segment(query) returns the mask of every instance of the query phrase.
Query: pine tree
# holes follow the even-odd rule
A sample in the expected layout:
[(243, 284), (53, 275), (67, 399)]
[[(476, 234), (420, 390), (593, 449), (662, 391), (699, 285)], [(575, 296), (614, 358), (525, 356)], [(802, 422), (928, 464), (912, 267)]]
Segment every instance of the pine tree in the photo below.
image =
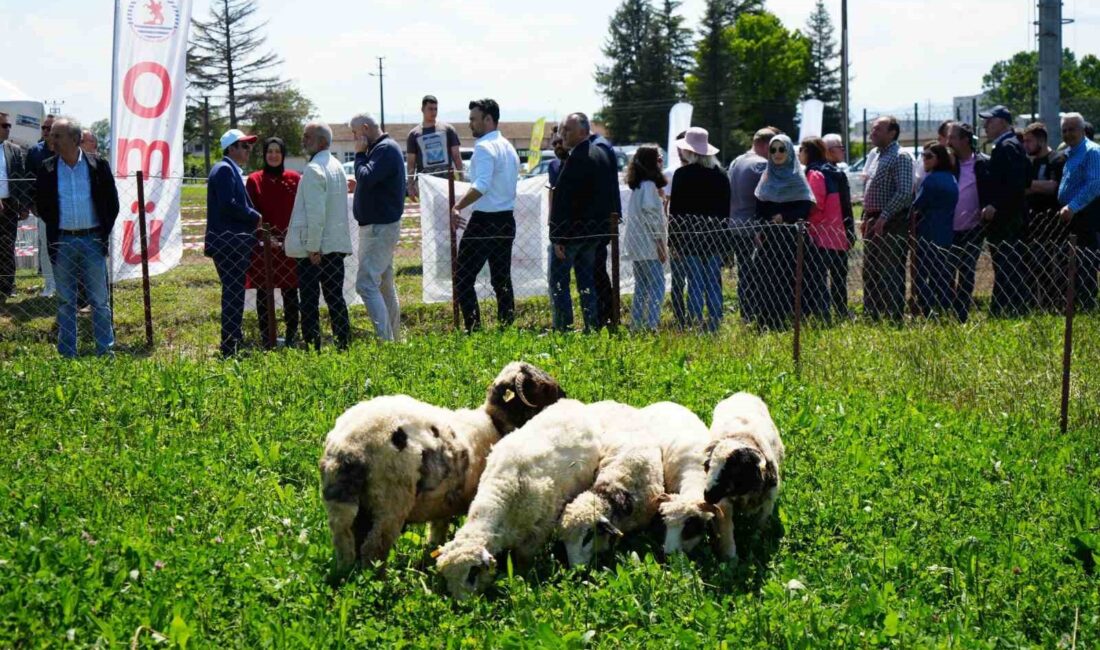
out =
[(693, 66), (693, 47), (691, 30), (684, 26), (685, 18), (677, 13), (682, 4), (681, 0), (664, 0), (659, 17), (659, 44), (665, 67), (666, 81), (673, 95), (681, 96), (685, 88), (684, 78)]
[(827, 133), (840, 132), (842, 119), (840, 110), (841, 96), (841, 84), (837, 45), (831, 18), (823, 0), (818, 0), (815, 8), (807, 21), (807, 33), (811, 46), (811, 58), (808, 87), (803, 99), (816, 98), (825, 104), (823, 120), (823, 131)]
[(633, 141), (639, 132), (643, 120), (639, 110), (645, 100), (646, 73), (652, 74), (652, 58), (647, 62), (644, 50), (651, 45), (650, 40), (654, 31), (655, 16), (649, 0), (624, 0), (609, 21), (609, 33), (602, 51), (610, 64), (596, 67), (595, 80), (599, 91), (605, 100), (605, 106), (599, 114), (616, 141)]
[(213, 0), (210, 9), (210, 19), (205, 22), (193, 18), (191, 43), (188, 50), (187, 70), (189, 84), (194, 88), (207, 94), (224, 89), (230, 128), (238, 128), (241, 121), (250, 120), (257, 104), (263, 100), (268, 90), (278, 85), (278, 78), (270, 71), (282, 62), (274, 52), (258, 53), (266, 39), (259, 31), (267, 24), (249, 25), (258, 5), (250, 0)]

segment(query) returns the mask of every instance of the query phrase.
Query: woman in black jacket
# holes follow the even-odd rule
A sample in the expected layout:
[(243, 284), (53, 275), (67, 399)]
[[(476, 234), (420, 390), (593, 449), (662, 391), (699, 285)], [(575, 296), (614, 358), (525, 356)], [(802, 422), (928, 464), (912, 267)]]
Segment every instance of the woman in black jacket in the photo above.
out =
[[(686, 267), (687, 283), (687, 325), (702, 325), (706, 331), (714, 332), (720, 326), (723, 312), (721, 269), (721, 246), (728, 220), (730, 205), (730, 189), (728, 180), (716, 157), (719, 150), (708, 143), (708, 134), (705, 129), (694, 127), (686, 132), (684, 138), (676, 142), (686, 165), (677, 169), (673, 177), (673, 189), (669, 209), (669, 233), (670, 255), (681, 260)], [(705, 324), (703, 320), (704, 301), (708, 312)], [(678, 323), (682, 328), (686, 323)]]
[(793, 312), (793, 299), (797, 242), (797, 224), (807, 221), (815, 202), (812, 191), (796, 158), (793, 144), (788, 136), (782, 134), (774, 137), (769, 144), (768, 166), (755, 191), (757, 202), (757, 217), (764, 225), (761, 242), (763, 263), (757, 266), (762, 307), (760, 326), (776, 329), (785, 327)]

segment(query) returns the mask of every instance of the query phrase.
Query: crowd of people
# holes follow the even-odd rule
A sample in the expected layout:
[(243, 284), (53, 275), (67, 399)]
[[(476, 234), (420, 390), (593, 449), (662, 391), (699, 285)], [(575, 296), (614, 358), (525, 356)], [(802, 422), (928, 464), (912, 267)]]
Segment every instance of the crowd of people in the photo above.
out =
[[(637, 330), (657, 329), (667, 293), (676, 327), (716, 331), (724, 320), (722, 267), (737, 271), (736, 301), (741, 320), (762, 328), (783, 328), (793, 316), (799, 276), (803, 313), (826, 321), (852, 317), (848, 299), (849, 255), (862, 238), (865, 316), (899, 322), (906, 310), (906, 276), (912, 276), (914, 307), (926, 317), (952, 316), (965, 323), (973, 307), (978, 257), (988, 243), (993, 269), (992, 316), (1012, 316), (1065, 306), (1065, 237), (1074, 234), (1078, 247), (1077, 306), (1095, 310), (1100, 247), (1100, 150), (1081, 114), (1069, 113), (1061, 119), (1062, 148), (1052, 151), (1043, 123), (1015, 131), (1011, 112), (1000, 105), (980, 114), (992, 154), (982, 154), (973, 125), (944, 121), (934, 142), (925, 144), (919, 166), (899, 144), (900, 124), (890, 115), (874, 120), (858, 234), (842, 139), (836, 133), (796, 143), (773, 126), (755, 131), (750, 148), (724, 169), (705, 129), (694, 127), (680, 134), (675, 145), (680, 165), (670, 173), (657, 144), (638, 147), (624, 175), (630, 194), (621, 235), (621, 258), (631, 264), (635, 284), (630, 323)], [(274, 319), (273, 290), (281, 292), (286, 345), (321, 346), (320, 297), (324, 297), (336, 346), (347, 346), (351, 329), (344, 293), (344, 258), (354, 251), (347, 216), (348, 179), (331, 151), (333, 132), (325, 123), (306, 124), (301, 145), (309, 159), (302, 174), (286, 168), (287, 145), (275, 136), (263, 141), (262, 169), (244, 174), (257, 137), (232, 128), (219, 139), (223, 157), (209, 172), (204, 253), (212, 259), (221, 283), (221, 354), (231, 357), (242, 348), (245, 289), (255, 288), (260, 327)], [(77, 313), (88, 303), (98, 353), (110, 354), (114, 342), (107, 282), (107, 247), (118, 210), (118, 195), (108, 162), (97, 155), (95, 138), (70, 119), (46, 119), (42, 141), (26, 152), (7, 141), (8, 116), (0, 112), (0, 301), (14, 290), (14, 237), (18, 221), (35, 214), (49, 254), (42, 257), (46, 296), (58, 292), (58, 351), (75, 357)], [(565, 118), (550, 139), (556, 156), (549, 166), (549, 289), (555, 330), (573, 329), (572, 278), (580, 299), (585, 332), (607, 326), (617, 305), (608, 271), (608, 245), (623, 214), (615, 150), (581, 112)], [(415, 174), (450, 172), (462, 164), (457, 131), (436, 119), (439, 102), (429, 94), (422, 102), (423, 123), (409, 134), (406, 154), (369, 113), (349, 120), (356, 144), (352, 214), (359, 227), (356, 287), (379, 340), (400, 339), (400, 306), (394, 282), (394, 256), (407, 197), (417, 197)], [(468, 171), (470, 189), (454, 203), (450, 225), (459, 232), (454, 286), (465, 329), (472, 332), (483, 326), (474, 283), (488, 264), (499, 326), (511, 325), (516, 315), (511, 269), (520, 156), (499, 130), (500, 107), (492, 98), (469, 102), (470, 129), (476, 139)]]

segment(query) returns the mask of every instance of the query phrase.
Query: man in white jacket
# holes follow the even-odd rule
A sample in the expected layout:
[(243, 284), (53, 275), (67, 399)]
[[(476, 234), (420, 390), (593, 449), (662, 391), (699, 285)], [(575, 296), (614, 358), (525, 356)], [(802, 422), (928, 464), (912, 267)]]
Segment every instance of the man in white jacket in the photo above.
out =
[(303, 148), (310, 158), (298, 187), (286, 239), (286, 255), (297, 259), (301, 315), (304, 341), (320, 349), (319, 297), (322, 292), (327, 305), (335, 343), (341, 350), (347, 346), (350, 328), (347, 306), (343, 295), (344, 273), (344, 257), (352, 252), (347, 205), (347, 181), (342, 166), (329, 152), (333, 136), (331, 129), (326, 124), (313, 122), (306, 125), (303, 134)]

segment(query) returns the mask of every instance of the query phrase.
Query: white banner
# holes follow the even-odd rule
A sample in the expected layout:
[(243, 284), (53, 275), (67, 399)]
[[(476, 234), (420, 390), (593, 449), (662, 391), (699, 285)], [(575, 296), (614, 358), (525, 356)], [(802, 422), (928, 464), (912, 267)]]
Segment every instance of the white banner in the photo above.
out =
[(191, 0), (115, 0), (115, 10), (111, 126), (111, 164), (115, 174), (121, 209), (111, 240), (111, 270), (114, 281), (141, 277), (141, 252), (138, 222), (138, 196), (135, 172), (143, 171), (150, 274), (167, 272), (179, 263), (183, 251), (180, 214), (180, 195), (183, 172), (183, 132), (186, 85), (185, 73), (188, 32), (191, 16)]
[(679, 102), (670, 109), (669, 116), (668, 147), (665, 157), (665, 167), (667, 172), (673, 172), (681, 166), (675, 143), (679, 134), (690, 128), (693, 114), (693, 105), (686, 102)]

